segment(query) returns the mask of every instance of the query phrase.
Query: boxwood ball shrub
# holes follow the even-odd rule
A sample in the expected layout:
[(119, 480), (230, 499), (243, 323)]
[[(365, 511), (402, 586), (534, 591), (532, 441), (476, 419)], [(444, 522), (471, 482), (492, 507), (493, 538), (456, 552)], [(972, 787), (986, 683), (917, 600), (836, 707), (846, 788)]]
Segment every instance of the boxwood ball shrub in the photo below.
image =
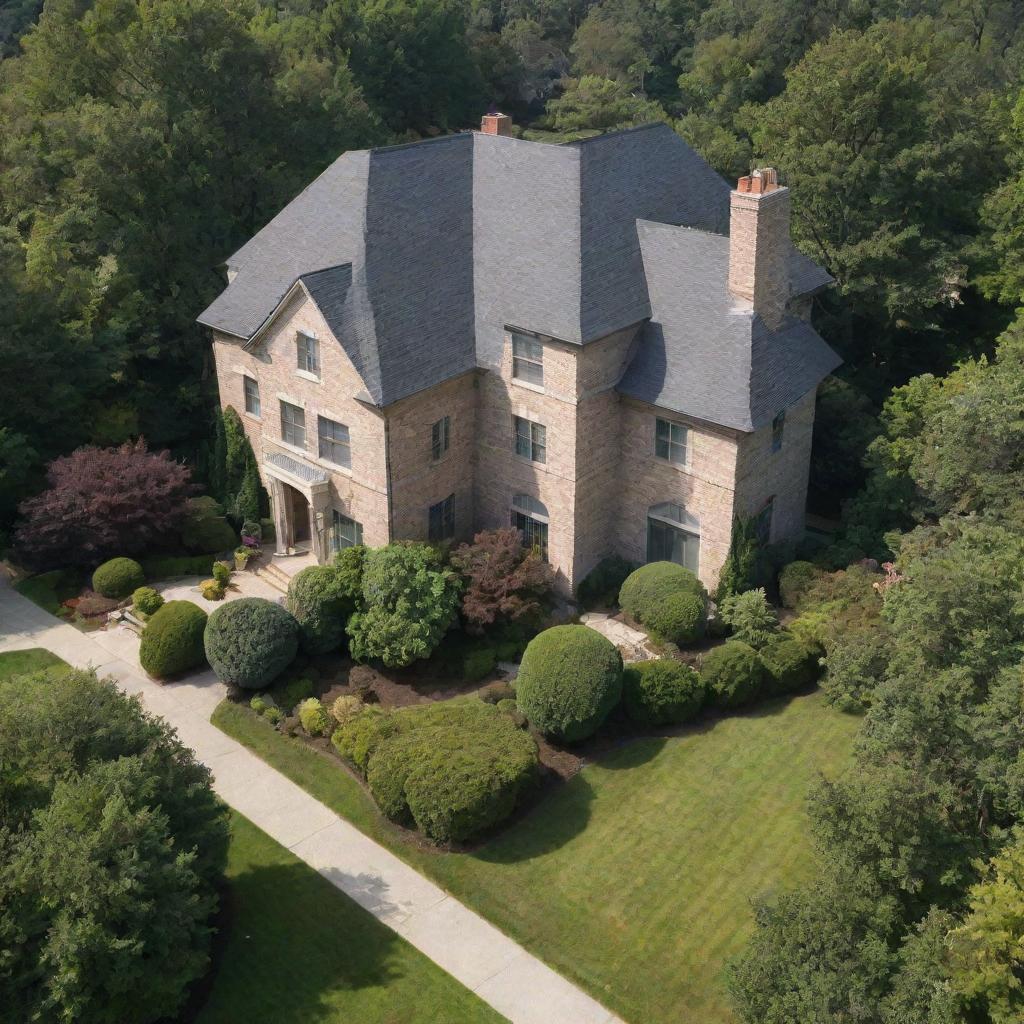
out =
[(811, 685), (817, 674), (817, 659), (813, 651), (788, 633), (780, 633), (761, 649), (760, 655), (766, 671), (772, 692), (780, 694), (794, 693)]
[(103, 563), (93, 573), (92, 586), (95, 591), (104, 597), (115, 599), (121, 599), (127, 597), (144, 584), (145, 578), (141, 565), (135, 560), (125, 557), (118, 557)]
[(585, 739), (596, 730), (619, 701), (622, 683), (622, 661), (620, 653), (607, 638), (583, 625), (562, 625), (543, 631), (529, 643), (523, 657), (516, 683), (517, 704), (532, 725), (548, 736), (570, 743)]
[(700, 676), (706, 690), (717, 706), (728, 709), (744, 705), (755, 699), (765, 689), (765, 669), (759, 654), (749, 645), (739, 640), (731, 640), (709, 652), (704, 658), (700, 670)]
[(138, 612), (147, 616), (154, 614), (164, 603), (164, 599), (161, 594), (151, 587), (143, 586), (136, 589), (132, 595), (132, 606)]
[(197, 605), (188, 601), (171, 601), (162, 605), (150, 618), (142, 635), (139, 655), (142, 666), (150, 675), (161, 679), (175, 676), (205, 664), (204, 635), (207, 624), (207, 613)]
[(643, 623), (649, 630), (665, 641), (679, 645), (691, 644), (701, 639), (705, 633), (707, 622), (707, 601), (704, 593), (678, 592), (665, 597), (653, 607), (646, 611)]
[(676, 724), (690, 720), (699, 712), (704, 699), (704, 686), (696, 670), (674, 659), (659, 659), (634, 663), (628, 666), (623, 673), (623, 703), (630, 718), (641, 725), (652, 726)]
[(269, 684), (294, 661), (298, 648), (298, 625), (295, 619), (285, 608), (261, 598), (243, 598), (231, 602), (215, 610), (209, 617), (204, 640), (207, 658), (219, 678), (226, 683), (244, 688), (255, 689)]
[(346, 579), (340, 570), (331, 564), (306, 567), (293, 577), (288, 587), (287, 606), (298, 622), (302, 649), (309, 654), (322, 654), (337, 650), (344, 641), (346, 624), (355, 609), (355, 600), (349, 591)]
[(680, 594), (698, 595), (706, 604), (707, 596), (705, 589), (693, 572), (673, 562), (661, 561), (642, 566), (629, 575), (623, 584), (619, 594), (619, 603), (622, 610), (639, 623), (645, 624), (667, 598)]
[(510, 716), (483, 702), (455, 700), (379, 714), (376, 721), (389, 723), (385, 729), (378, 726), (376, 743), (367, 758), (366, 778), (372, 794), (385, 815), (401, 823), (414, 825), (435, 842), (459, 842), (501, 821), (511, 813), (522, 791), (533, 781), (538, 765), (538, 750), (531, 736), (518, 728)]

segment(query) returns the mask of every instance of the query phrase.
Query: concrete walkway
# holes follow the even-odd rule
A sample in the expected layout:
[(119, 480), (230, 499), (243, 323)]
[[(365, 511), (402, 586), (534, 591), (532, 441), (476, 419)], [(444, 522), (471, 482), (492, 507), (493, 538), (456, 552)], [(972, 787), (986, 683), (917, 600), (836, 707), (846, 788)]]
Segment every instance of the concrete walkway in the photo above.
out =
[(387, 850), (377, 844), (210, 723), (209, 717), (226, 692), (209, 670), (177, 683), (160, 685), (147, 678), (137, 661), (138, 639), (127, 629), (85, 634), (49, 615), (14, 591), (7, 580), (0, 578), (0, 652), (42, 646), (77, 667), (94, 667), (101, 676), (112, 676), (124, 692), (140, 695), (147, 709), (175, 726), (179, 736), (213, 772), (215, 790), (226, 801), (515, 1024), (623, 1024), (613, 1014)]

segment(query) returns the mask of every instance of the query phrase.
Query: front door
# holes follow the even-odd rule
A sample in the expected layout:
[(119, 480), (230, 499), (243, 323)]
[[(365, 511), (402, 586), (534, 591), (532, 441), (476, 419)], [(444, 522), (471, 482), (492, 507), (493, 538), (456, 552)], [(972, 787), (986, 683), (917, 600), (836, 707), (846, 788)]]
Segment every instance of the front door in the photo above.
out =
[(288, 485), (284, 485), (288, 503), (289, 546), (298, 549), (309, 548), (311, 540), (309, 504), (304, 495), (296, 489)]

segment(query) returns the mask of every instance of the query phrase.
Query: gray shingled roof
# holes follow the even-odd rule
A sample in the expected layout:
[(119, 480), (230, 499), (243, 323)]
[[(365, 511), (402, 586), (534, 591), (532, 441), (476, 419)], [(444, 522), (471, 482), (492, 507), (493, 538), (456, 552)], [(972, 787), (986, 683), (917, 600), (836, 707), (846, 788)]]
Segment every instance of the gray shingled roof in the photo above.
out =
[(746, 304), (736, 300), (727, 289), (729, 244), (726, 236), (644, 220), (637, 225), (650, 303), (650, 318), (644, 327), (634, 357), (618, 387), (622, 393), (677, 412), (744, 431), (756, 430), (817, 384), (841, 362), (839, 358), (808, 325), (794, 317), (774, 333)]
[[(653, 250), (642, 252), (639, 221), (698, 228), (727, 249), (729, 187), (667, 125), (653, 125), (557, 147), (499, 136), (465, 133), (403, 146), (344, 154), (229, 260), (233, 281), (199, 318), (202, 323), (250, 342), (300, 280), (363, 378), (371, 401), (383, 406), (477, 366), (497, 367), (504, 328), (511, 325), (580, 345), (655, 316), (626, 379), (646, 382), (643, 393), (658, 391), (667, 407), (733, 426), (743, 419), (735, 410), (752, 394), (749, 369), (717, 357), (713, 341), (727, 326), (706, 302), (707, 281), (689, 277), (683, 265), (659, 269)], [(704, 352), (709, 389), (694, 409), (680, 408), (695, 399), (692, 375), (670, 373), (657, 390), (652, 385), (658, 340), (656, 311), (651, 277), (676, 272), (678, 288), (696, 302), (695, 317), (662, 339), (675, 357), (699, 343)], [(817, 290), (832, 279), (794, 249), (791, 274), (795, 294)], [(715, 405), (734, 391), (737, 397), (716, 416)], [(754, 336), (749, 331), (744, 344), (749, 364)], [(765, 362), (764, 373), (776, 374), (778, 359)], [(703, 334), (696, 338), (693, 323), (701, 323)]]

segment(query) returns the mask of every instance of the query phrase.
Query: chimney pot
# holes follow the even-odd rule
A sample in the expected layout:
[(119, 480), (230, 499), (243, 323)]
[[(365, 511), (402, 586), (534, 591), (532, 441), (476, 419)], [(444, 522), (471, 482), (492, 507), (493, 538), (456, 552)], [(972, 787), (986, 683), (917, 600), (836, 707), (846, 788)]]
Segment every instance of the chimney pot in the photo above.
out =
[(485, 134), (511, 136), (512, 134), (512, 120), (510, 116), (499, 112), (494, 113), (489, 113), (483, 116), (481, 124), (481, 132)]

